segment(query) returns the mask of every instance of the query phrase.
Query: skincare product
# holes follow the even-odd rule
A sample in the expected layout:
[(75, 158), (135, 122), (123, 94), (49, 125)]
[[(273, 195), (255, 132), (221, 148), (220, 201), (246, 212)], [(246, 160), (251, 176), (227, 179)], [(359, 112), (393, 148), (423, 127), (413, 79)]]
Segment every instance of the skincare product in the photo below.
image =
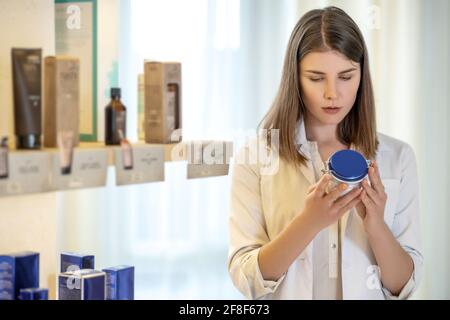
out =
[(44, 143), (45, 147), (52, 148), (58, 147), (58, 141), (59, 133), (64, 132), (72, 132), (73, 140), (70, 144), (74, 147), (78, 146), (79, 142), (79, 128), (80, 124), (79, 117), (80, 112), (79, 97), (80, 88), (79, 75), (79, 60), (76, 58), (60, 56), (45, 57), (44, 70)]
[(0, 140), (0, 179), (4, 179), (8, 178), (9, 174), (8, 153), (8, 139), (9, 138), (5, 137), (1, 139)]
[(37, 149), (41, 147), (41, 136), (42, 132), (41, 123), (41, 63), (42, 49), (12, 49), (13, 80), (14, 102), (14, 109), (15, 131), (17, 140), (16, 144), (18, 149)]
[(62, 273), (58, 277), (58, 300), (105, 300), (105, 290), (106, 276), (104, 272), (88, 269), (80, 270)]
[(73, 132), (69, 131), (62, 131), (58, 133), (58, 144), (60, 159), (61, 174), (64, 175), (70, 174), (71, 173), (74, 145), (73, 147), (74, 140), (74, 136)]
[[(129, 170), (133, 169), (133, 152), (132, 147), (128, 140), (124, 138), (121, 138), (121, 142), (120, 142), (122, 154), (122, 161), (123, 167), (125, 170)], [(120, 130), (120, 134), (122, 137), (122, 134)]]
[(18, 253), (5, 255), (0, 255), (0, 300), (14, 300), (19, 298), (19, 290), (25, 288), (35, 288), (39, 287), (39, 253), (33, 252), (22, 252)]
[(145, 140), (145, 131), (144, 129), (145, 125), (145, 108), (144, 104), (145, 98), (145, 89), (144, 74), (139, 74), (138, 77), (138, 139), (141, 140)]
[(111, 101), (105, 109), (105, 145), (120, 145), (120, 138), (119, 131), (122, 131), (123, 137), (126, 138), (126, 107), (122, 104), (121, 99), (121, 88), (111, 88)]
[(60, 272), (63, 273), (69, 271), (84, 269), (95, 269), (95, 258), (93, 255), (89, 255), (77, 253), (67, 252), (62, 252), (60, 258)]
[(103, 269), (102, 271), (106, 273), (106, 300), (134, 300), (134, 266), (117, 266)]
[(149, 61), (144, 63), (145, 99), (144, 97), (145, 109), (145, 141), (148, 143), (173, 143), (181, 141), (181, 130), (175, 131), (182, 128), (182, 119), (181, 112), (182, 108), (181, 97), (181, 63), (166, 63)]
[(27, 288), (25, 289), (20, 289), (19, 298), (21, 300), (48, 300), (48, 289), (40, 288)]
[(166, 91), (167, 97), (167, 133), (171, 133), (176, 130), (179, 126), (179, 92), (179, 88), (177, 83), (169, 83), (167, 86), (167, 93)]
[(365, 159), (363, 155), (356, 151), (352, 150), (342, 150), (333, 154), (325, 164), (325, 170), (322, 172), (330, 174), (333, 179), (330, 182), (328, 186), (328, 191), (330, 191), (343, 182), (348, 185), (348, 188), (342, 192), (342, 196), (354, 189), (361, 187), (361, 183), (368, 175), (368, 170), (371, 163), (370, 161)]

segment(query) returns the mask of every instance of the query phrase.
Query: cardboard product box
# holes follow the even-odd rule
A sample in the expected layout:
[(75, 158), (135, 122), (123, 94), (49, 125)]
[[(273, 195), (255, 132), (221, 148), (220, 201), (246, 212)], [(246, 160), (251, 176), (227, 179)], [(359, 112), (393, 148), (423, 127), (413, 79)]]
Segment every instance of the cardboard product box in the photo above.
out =
[(100, 271), (89, 269), (80, 270), (62, 273), (58, 277), (58, 300), (105, 300), (106, 284), (106, 274)]
[(145, 140), (145, 102), (144, 104), (145, 98), (145, 87), (144, 74), (139, 74), (138, 77), (138, 139), (141, 140)]
[(95, 269), (95, 258), (93, 255), (89, 255), (78, 253), (66, 252), (62, 252), (60, 258), (60, 272), (63, 273), (69, 271), (75, 271), (74, 267), (75, 268), (79, 269)]
[(134, 266), (117, 266), (103, 269), (102, 271), (106, 273), (106, 300), (134, 300)]
[(173, 62), (159, 62), (149, 61), (144, 63), (145, 99), (144, 97), (145, 111), (145, 141), (148, 143), (161, 143), (159, 144), (175, 143), (181, 141), (181, 137), (172, 137), (173, 132), (178, 129), (182, 129), (182, 100), (181, 63)]
[(48, 300), (48, 289), (44, 288), (27, 288), (25, 289), (20, 289), (19, 298), (21, 300)]
[(0, 300), (14, 300), (19, 298), (20, 289), (29, 288), (35, 288), (39, 287), (39, 253), (29, 251), (4, 255), (0, 255)]
[[(45, 57), (44, 67), (44, 146), (50, 148), (54, 148), (58, 147), (58, 139), (63, 139), (59, 143), (71, 144), (71, 148), (79, 145), (80, 110), (80, 73), (79, 75), (80, 66), (78, 58), (62, 56)], [(66, 141), (68, 136), (71, 141)]]

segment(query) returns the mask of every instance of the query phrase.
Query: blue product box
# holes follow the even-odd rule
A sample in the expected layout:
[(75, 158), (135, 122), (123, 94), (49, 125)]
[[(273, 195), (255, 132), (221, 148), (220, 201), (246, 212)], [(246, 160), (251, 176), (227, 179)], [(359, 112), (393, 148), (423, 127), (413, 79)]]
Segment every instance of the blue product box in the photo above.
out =
[(106, 268), (102, 270), (106, 273), (106, 300), (134, 300), (134, 266), (117, 266), (115, 267)]
[(22, 252), (18, 253), (4, 255), (0, 255), (0, 300), (14, 300), (19, 298), (19, 290), (25, 288), (35, 288), (39, 287), (39, 253), (33, 252)]
[(100, 271), (89, 269), (83, 269), (74, 271), (62, 273), (58, 276), (58, 300), (105, 300), (106, 273)]
[(48, 289), (40, 288), (27, 288), (25, 289), (20, 289), (19, 298), (21, 300), (48, 300)]
[(72, 271), (84, 269), (95, 269), (95, 264), (94, 266), (95, 259), (93, 255), (87, 255), (78, 253), (66, 252), (62, 252), (60, 259), (60, 272), (63, 273), (68, 271)]

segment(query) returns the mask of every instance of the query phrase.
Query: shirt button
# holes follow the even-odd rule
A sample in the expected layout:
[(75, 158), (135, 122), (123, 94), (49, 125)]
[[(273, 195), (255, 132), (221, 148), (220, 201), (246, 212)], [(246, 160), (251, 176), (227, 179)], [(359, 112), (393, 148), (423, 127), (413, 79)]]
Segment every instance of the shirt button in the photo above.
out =
[(335, 249), (337, 247), (335, 243), (334, 242), (331, 246), (332, 249)]

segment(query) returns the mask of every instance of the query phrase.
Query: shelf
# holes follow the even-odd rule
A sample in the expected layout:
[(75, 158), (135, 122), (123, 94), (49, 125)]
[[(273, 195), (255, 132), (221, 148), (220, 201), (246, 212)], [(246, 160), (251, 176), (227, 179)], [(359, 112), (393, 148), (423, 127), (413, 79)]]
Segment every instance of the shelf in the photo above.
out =
[(132, 161), (131, 166), (124, 167), (124, 152), (120, 146), (106, 146), (102, 143), (82, 143), (73, 151), (72, 162), (70, 173), (66, 174), (62, 173), (59, 149), (53, 148), (38, 150), (10, 150), (9, 155), (9, 176), (5, 179), (0, 179), (0, 197), (25, 194), (98, 187), (106, 186), (107, 168), (115, 165), (117, 186), (164, 181), (165, 175), (165, 162), (180, 161), (187, 161), (187, 179), (203, 178), (227, 175), (229, 171), (229, 161), (232, 155), (233, 143), (222, 141), (191, 141), (171, 144), (148, 144), (141, 142), (132, 144), (130, 152)]
[[(146, 147), (155, 148), (163, 148), (164, 152), (164, 162), (177, 161), (181, 161), (186, 160), (186, 143), (183, 142), (170, 144), (147, 144), (142, 141), (132, 144), (133, 148), (148, 148)], [(120, 150), (120, 146), (105, 146), (105, 144), (101, 142), (81, 142), (78, 148), (87, 150), (98, 149), (106, 150), (108, 153), (108, 165), (115, 165), (115, 151)], [(172, 156), (172, 152), (180, 149), (180, 153), (176, 157)], [(56, 152), (57, 152), (57, 149), (52, 149)]]

